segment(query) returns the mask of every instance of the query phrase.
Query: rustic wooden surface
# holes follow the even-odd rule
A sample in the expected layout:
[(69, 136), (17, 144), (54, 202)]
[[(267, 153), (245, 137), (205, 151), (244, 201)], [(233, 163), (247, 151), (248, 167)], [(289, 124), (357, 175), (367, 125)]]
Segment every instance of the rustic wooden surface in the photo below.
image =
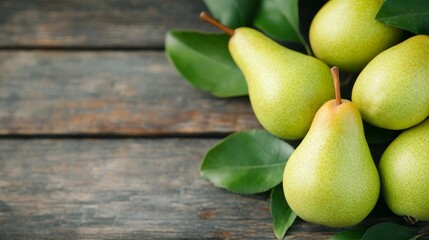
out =
[[(205, 150), (217, 141), (212, 139), (137, 139), (97, 140), (93, 139), (77, 140), (72, 139), (54, 140), (0, 140), (1, 157), (0, 206), (0, 239), (26, 239), (31, 232), (32, 239), (60, 238), (69, 239), (96, 239), (210, 238), (273, 238), (267, 195), (245, 197), (216, 188), (198, 175), (199, 164)], [(297, 224), (297, 228), (309, 228)], [(322, 231), (317, 228), (310, 231)]]
[(260, 127), (250, 107), (248, 98), (224, 99), (216, 99), (208, 94), (196, 90), (187, 82), (181, 79), (170, 64), (163, 51), (33, 51), (8, 51), (0, 52), (0, 134), (92, 134), (149, 135), (202, 134), (206, 133), (223, 134), (244, 129)]
[(65, 0), (61, 1), (51, 0), (1, 0), (0, 5), (0, 47), (7, 48), (19, 46), (31, 48), (36, 47), (54, 48), (62, 47), (99, 48), (162, 48), (166, 31), (171, 28), (207, 30), (212, 28), (198, 21), (198, 15), (201, 10), (206, 9), (202, 1), (198, 0), (148, 0), (136, 1), (130, 0), (126, 1), (118, 0), (93, 0), (89, 1), (79, 0)]
[[(167, 60), (163, 51), (163, 37), (169, 28), (212, 30), (197, 20), (198, 12), (206, 8), (200, 0), (175, 0), (109, 1), (2, 0), (0, 4), (0, 239), (251, 239), (275, 239), (272, 229), (268, 194), (245, 196), (231, 193), (215, 187), (199, 175), (199, 166), (206, 150), (228, 133), (251, 128), (260, 128), (253, 115), (247, 98), (219, 99), (195, 89), (178, 75)], [(285, 239), (326, 239), (341, 230), (307, 223), (297, 219)], [(383, 221), (404, 222), (380, 206), (362, 225), (369, 225)], [(429, 230), (428, 223), (419, 223), (417, 227), (420, 231)]]

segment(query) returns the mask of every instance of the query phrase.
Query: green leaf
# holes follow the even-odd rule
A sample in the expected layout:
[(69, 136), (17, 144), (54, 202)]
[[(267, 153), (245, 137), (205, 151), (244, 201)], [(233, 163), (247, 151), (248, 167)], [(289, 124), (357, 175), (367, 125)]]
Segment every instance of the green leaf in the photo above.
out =
[[(278, 39), (299, 43), (300, 39), (298, 36), (299, 32), (297, 31), (299, 26), (298, 21), (298, 0), (292, 0), (282, 1), (278, 2), (274, 0), (262, 0), (260, 9), (254, 21), (254, 25), (266, 32), (270, 35)], [(284, 10), (279, 8), (285, 8)]]
[(278, 239), (283, 239), (287, 231), (292, 224), (295, 220), (297, 215), (291, 209), (286, 201), (283, 191), (282, 183), (271, 190), (270, 199), (270, 204), (271, 214), (273, 218), (273, 229), (275, 234)]
[(411, 32), (418, 34), (429, 34), (429, 0), (386, 0), (379, 11), (376, 17), (377, 20), (391, 26), (404, 29)]
[(230, 135), (210, 149), (205, 156), (201, 166), (201, 175), (211, 181), (215, 186), (223, 188), (233, 192), (244, 194), (253, 194), (267, 191), (277, 185), (282, 181), (284, 167), (290, 155), (294, 150), (289, 144), (265, 131), (259, 130), (252, 130), (235, 133)]
[(298, 0), (262, 0), (260, 8), (258, 13), (254, 21), (254, 25), (269, 35), (277, 39), (291, 42), (300, 43), (307, 49), (307, 53), (311, 55), (311, 51), (309, 45), (304, 39), (300, 32), (299, 27)]
[(210, 34), (187, 31), (169, 31), (166, 36), (166, 52), (171, 62), (182, 76), (193, 85), (199, 89), (209, 92), (218, 97), (230, 97), (247, 95), (247, 86), (244, 77), (233, 60), (228, 50), (228, 46), (229, 37), (224, 34)]
[(381, 239), (398, 240), (408, 240), (412, 238), (417, 234), (416, 230), (409, 227), (404, 226), (388, 222), (384, 222), (386, 223), (380, 223), (373, 226), (368, 229), (364, 235), (363, 234), (362, 240), (377, 240)]
[(227, 26), (234, 29), (239, 27), (246, 26), (251, 26), (253, 18), (258, 8), (260, 0), (203, 0), (213, 16), (222, 23)]
[(367, 229), (367, 228), (360, 227), (352, 229), (343, 231), (337, 234), (330, 238), (330, 240), (360, 240), (365, 233)]

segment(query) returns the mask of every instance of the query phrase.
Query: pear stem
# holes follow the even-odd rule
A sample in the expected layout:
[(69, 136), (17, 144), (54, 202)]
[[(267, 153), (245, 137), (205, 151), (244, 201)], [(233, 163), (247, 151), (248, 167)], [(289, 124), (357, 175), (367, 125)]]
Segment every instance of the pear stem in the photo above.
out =
[(201, 21), (204, 21), (209, 23), (231, 36), (234, 34), (234, 30), (224, 25), (215, 19), (206, 12), (205, 13), (204, 11), (200, 13), (200, 17), (199, 15)]
[(342, 104), (341, 95), (340, 81), (339, 74), (339, 70), (337, 66), (335, 66), (331, 68), (331, 73), (333, 78), (335, 91), (335, 100), (336, 105), (338, 105)]

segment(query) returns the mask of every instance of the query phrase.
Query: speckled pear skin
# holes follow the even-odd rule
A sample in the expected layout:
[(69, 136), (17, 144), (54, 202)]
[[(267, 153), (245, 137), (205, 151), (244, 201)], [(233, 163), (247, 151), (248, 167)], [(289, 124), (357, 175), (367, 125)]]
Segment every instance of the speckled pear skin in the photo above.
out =
[(389, 208), (396, 214), (400, 216), (410, 216), (418, 219), (422, 221), (429, 221), (429, 127), (429, 119), (428, 119), (416, 126), (404, 131), (391, 143), (383, 154), (379, 164), (379, 170), (381, 181), (382, 194)]
[(363, 124), (358, 110), (350, 101), (344, 100), (342, 104), (336, 106), (335, 99), (327, 102), (318, 110), (308, 133), (301, 143), (291, 155), (285, 167), (283, 179), (284, 194), (289, 205), (298, 216), (306, 221), (333, 227), (344, 227), (356, 225), (364, 219), (374, 207), (379, 197), (380, 185), (379, 177), (363, 132)]
[(404, 129), (411, 127), (419, 123), (429, 116), (429, 36), (425, 35), (417, 35), (395, 46), (388, 49), (381, 53), (371, 61), (359, 75), (354, 85), (352, 92), (352, 100), (356, 105), (360, 111), (364, 120), (378, 127), (395, 130)]
[(247, 82), (252, 108), (258, 120), (267, 131), (281, 138), (293, 140), (302, 139), (308, 131), (315, 113), (323, 103), (334, 97), (334, 89), (329, 67), (321, 61), (313, 57), (283, 47), (261, 33), (253, 29), (244, 27), (236, 29), (229, 43), (229, 50), (234, 60), (244, 75)]
[(363, 69), (366, 64), (379, 53), (399, 42), (402, 36), (402, 30), (385, 25), (375, 19), (376, 16), (383, 3), (383, 0), (330, 0), (321, 8), (312, 21), (309, 34), (311, 47), (315, 56), (332, 66), (337, 65), (342, 71), (357, 72)]

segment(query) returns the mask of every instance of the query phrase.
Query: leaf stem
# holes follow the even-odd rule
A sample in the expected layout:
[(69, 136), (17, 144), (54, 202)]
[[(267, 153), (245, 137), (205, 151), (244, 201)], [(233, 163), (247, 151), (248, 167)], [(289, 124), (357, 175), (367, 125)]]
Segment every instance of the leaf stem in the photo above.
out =
[(201, 21), (204, 21), (209, 23), (231, 36), (234, 34), (234, 30), (224, 25), (215, 19), (206, 12), (205, 13), (204, 11), (200, 13), (200, 17), (199, 15)]
[(309, 56), (313, 56), (313, 54), (311, 50), (311, 49), (307, 43), (306, 41), (305, 43), (305, 39), (302, 43), (305, 48), (306, 51)]
[(313, 56), (313, 55), (312, 51), (310, 47), (306, 41), (303, 37), (299, 31), (297, 34), (299, 39), (301, 43), (304, 47), (306, 51), (307, 55), (312, 56)]
[(342, 104), (341, 95), (340, 81), (339, 74), (339, 70), (337, 66), (335, 66), (331, 68), (331, 73), (333, 78), (335, 91), (335, 100), (336, 105), (338, 105)]

